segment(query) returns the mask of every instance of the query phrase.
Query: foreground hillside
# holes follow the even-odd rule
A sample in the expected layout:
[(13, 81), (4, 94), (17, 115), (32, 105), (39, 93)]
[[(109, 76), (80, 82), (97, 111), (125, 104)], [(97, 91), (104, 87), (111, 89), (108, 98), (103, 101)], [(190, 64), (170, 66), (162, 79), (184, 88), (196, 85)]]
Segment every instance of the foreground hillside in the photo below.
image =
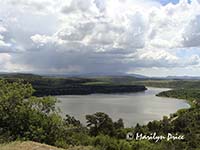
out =
[(0, 146), (0, 150), (64, 150), (62, 149), (61, 149), (51, 146), (45, 144), (35, 143), (37, 142), (32, 142), (28, 141), (30, 142), (14, 142), (6, 144), (1, 144)]
[(92, 150), (92, 147), (77, 146), (66, 149), (58, 148), (44, 144), (39, 143), (30, 141), (26, 141), (28, 142), (14, 142), (7, 144), (1, 144), (0, 146), (0, 150)]

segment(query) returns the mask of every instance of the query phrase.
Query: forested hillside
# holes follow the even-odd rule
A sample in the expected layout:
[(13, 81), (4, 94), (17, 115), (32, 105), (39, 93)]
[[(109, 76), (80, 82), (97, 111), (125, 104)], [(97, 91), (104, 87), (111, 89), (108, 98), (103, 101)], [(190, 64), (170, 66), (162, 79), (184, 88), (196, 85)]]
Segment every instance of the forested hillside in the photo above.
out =
[(5, 74), (0, 76), (2, 78), (12, 83), (13, 82), (20, 81), (24, 83), (30, 83), (33, 87), (35, 90), (34, 95), (37, 96), (61, 95), (84, 95), (98, 93), (126, 93), (144, 91), (146, 90), (145, 86), (141, 85), (130, 84), (132, 83), (130, 82), (137, 79), (130, 77), (114, 77), (92, 78), (63, 78), (49, 77), (30, 74)]

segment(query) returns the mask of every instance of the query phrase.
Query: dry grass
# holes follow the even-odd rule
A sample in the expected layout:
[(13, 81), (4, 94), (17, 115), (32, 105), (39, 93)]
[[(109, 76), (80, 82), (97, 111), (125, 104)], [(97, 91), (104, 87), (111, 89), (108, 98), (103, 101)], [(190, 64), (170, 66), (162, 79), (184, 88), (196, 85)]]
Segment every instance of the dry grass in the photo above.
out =
[[(25, 141), (27, 142), (13, 142), (8, 144), (4, 144), (0, 145), (0, 150), (63, 150), (65, 149), (58, 148), (44, 144), (39, 143), (30, 141)], [(66, 150), (93, 150), (93, 148), (92, 147), (88, 147), (79, 146), (75, 147), (71, 147)]]

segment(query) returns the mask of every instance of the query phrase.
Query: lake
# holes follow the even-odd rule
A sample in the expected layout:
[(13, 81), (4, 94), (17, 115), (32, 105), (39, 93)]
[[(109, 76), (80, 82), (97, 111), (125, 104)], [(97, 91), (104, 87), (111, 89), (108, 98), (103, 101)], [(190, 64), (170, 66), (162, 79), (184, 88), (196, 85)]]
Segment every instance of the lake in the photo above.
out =
[(68, 114), (73, 116), (78, 119), (85, 125), (85, 115), (90, 114), (97, 112), (105, 112), (115, 121), (121, 118), (123, 119), (126, 127), (136, 126), (136, 123), (145, 124), (153, 120), (161, 120), (164, 115), (169, 116), (170, 113), (174, 113), (178, 110), (184, 108), (188, 108), (191, 106), (184, 100), (180, 100), (172, 98), (167, 98), (154, 96), (159, 92), (169, 90), (165, 88), (150, 88), (149, 86), (147, 91), (134, 93), (118, 94), (103, 94), (81, 95), (72, 95), (56, 96), (60, 102), (58, 105), (61, 109), (63, 115)]

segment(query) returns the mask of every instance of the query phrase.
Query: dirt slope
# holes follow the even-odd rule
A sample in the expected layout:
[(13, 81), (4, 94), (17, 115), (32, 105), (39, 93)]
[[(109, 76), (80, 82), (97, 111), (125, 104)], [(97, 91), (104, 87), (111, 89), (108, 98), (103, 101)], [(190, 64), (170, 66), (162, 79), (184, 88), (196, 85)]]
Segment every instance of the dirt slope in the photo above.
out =
[[(13, 142), (8, 144), (4, 144), (0, 145), (0, 150), (63, 150), (65, 149), (58, 148), (44, 144), (39, 143), (30, 141), (25, 141), (27, 142)], [(73, 147), (66, 149), (69, 150), (92, 150), (92, 147), (87, 147), (79, 146), (77, 147)]]

